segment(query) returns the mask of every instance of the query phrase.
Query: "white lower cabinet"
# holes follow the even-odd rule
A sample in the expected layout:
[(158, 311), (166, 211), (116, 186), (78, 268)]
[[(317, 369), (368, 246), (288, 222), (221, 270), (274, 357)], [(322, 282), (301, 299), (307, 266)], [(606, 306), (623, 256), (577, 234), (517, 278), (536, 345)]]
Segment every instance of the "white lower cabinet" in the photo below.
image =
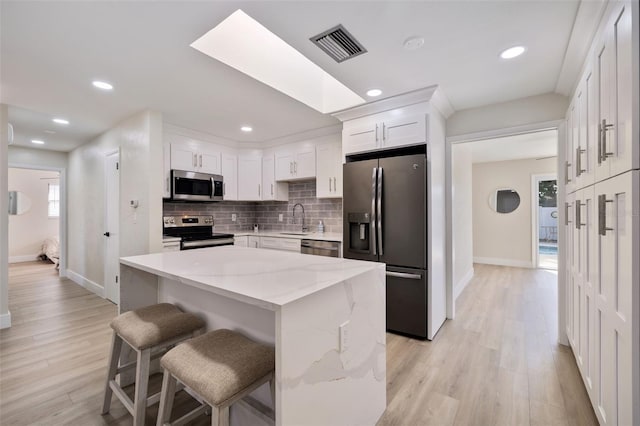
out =
[(567, 242), (567, 268), (566, 282), (567, 334), (584, 382), (600, 423), (604, 425), (625, 425), (640, 424), (640, 408), (637, 403), (640, 393), (633, 385), (640, 375), (640, 338), (632, 332), (640, 328), (640, 231), (640, 171), (634, 170), (605, 180), (567, 195), (565, 235)]
[(248, 241), (249, 236), (234, 236), (234, 246), (243, 247), (247, 247), (249, 246)]
[(301, 240), (297, 239), (274, 237), (260, 237), (260, 248), (279, 250), (300, 252), (300, 248)]
[(258, 236), (249, 236), (248, 235), (247, 240), (248, 247), (257, 248), (261, 247), (260, 246), (260, 237)]

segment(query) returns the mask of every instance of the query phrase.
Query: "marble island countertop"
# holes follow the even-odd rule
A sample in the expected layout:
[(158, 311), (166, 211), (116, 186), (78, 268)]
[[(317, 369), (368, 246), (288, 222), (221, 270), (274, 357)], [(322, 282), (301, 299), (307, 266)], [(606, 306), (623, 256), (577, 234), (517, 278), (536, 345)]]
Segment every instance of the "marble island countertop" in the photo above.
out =
[(257, 232), (248, 231), (244, 232), (233, 232), (235, 237), (243, 236), (274, 237), (280, 238), (305, 239), (324, 241), (331, 241), (342, 242), (342, 233), (323, 232), (325, 233), (311, 232), (305, 234), (307, 235), (303, 235), (300, 233), (290, 233), (287, 231), (261, 231)]
[(296, 301), (366, 272), (377, 270), (384, 277), (385, 264), (381, 263), (366, 262), (348, 259), (317, 256), (288, 252), (231, 246), (204, 248), (202, 249), (160, 253), (120, 258), (122, 264), (224, 296), (274, 311), (285, 305)]

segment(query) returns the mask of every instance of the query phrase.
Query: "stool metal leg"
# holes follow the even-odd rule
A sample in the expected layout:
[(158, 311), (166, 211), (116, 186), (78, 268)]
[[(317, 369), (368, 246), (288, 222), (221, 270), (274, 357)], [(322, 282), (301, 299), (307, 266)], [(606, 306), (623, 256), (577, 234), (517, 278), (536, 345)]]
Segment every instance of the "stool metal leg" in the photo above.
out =
[(137, 351), (136, 380), (135, 384), (134, 417), (134, 426), (143, 426), (145, 422), (145, 417), (147, 405), (147, 394), (149, 375), (150, 360), (151, 348)]
[(116, 332), (113, 332), (108, 370), (106, 381), (104, 399), (102, 411), (102, 414), (106, 414), (109, 412), (112, 398), (112, 391), (110, 385), (110, 381), (115, 380), (119, 363), (123, 340), (118, 336)]
[(171, 373), (166, 370), (164, 372), (161, 393), (160, 403), (157, 420), (157, 426), (162, 426), (169, 423), (173, 406), (176, 387), (176, 380)]
[(229, 426), (229, 405), (220, 407), (212, 406), (212, 426)]

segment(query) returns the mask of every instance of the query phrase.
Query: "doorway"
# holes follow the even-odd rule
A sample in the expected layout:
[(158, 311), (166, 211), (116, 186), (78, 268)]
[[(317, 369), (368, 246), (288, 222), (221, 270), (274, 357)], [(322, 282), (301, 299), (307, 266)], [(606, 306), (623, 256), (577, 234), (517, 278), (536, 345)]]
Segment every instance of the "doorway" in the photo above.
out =
[(533, 253), (535, 253), (535, 266), (538, 268), (556, 270), (558, 269), (558, 219), (559, 215), (557, 198), (558, 194), (557, 175), (548, 174), (546, 175), (534, 175), (532, 193), (533, 197), (532, 202), (533, 233), (532, 240), (534, 242)]

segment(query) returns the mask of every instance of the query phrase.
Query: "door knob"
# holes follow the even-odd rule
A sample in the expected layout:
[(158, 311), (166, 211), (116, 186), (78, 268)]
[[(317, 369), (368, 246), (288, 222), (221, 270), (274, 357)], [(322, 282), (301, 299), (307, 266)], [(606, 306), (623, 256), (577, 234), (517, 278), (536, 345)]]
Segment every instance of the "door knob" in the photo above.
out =
[(110, 232), (105, 232), (103, 235), (107, 237), (110, 237)]

